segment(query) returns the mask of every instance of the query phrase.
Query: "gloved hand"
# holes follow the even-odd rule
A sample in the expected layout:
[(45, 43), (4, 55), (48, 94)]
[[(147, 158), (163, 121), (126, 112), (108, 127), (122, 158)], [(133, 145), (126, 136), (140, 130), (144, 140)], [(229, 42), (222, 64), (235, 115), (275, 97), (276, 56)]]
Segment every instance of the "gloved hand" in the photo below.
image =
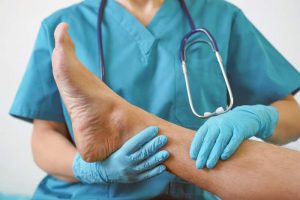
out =
[(167, 168), (162, 164), (169, 156), (169, 152), (165, 150), (157, 151), (167, 143), (167, 137), (163, 135), (157, 136), (158, 131), (158, 127), (148, 127), (148, 128), (139, 133), (129, 140), (118, 150), (111, 155), (105, 160), (92, 163), (88, 163), (81, 159), (80, 155), (77, 152), (73, 164), (73, 168), (74, 176), (83, 183), (91, 184), (104, 183), (112, 183), (116, 182), (121, 183), (129, 183), (138, 182), (155, 176), (163, 172)]
[(196, 160), (196, 167), (199, 169), (203, 169), (206, 163), (207, 168), (213, 168), (220, 158), (224, 160), (228, 159), (238, 148), (243, 141), (253, 136), (263, 139), (266, 139), (272, 136), (278, 120), (278, 112), (273, 106), (255, 105), (253, 106), (241, 106), (221, 115), (209, 118), (200, 128), (196, 133), (191, 145), (190, 154), (191, 159)]

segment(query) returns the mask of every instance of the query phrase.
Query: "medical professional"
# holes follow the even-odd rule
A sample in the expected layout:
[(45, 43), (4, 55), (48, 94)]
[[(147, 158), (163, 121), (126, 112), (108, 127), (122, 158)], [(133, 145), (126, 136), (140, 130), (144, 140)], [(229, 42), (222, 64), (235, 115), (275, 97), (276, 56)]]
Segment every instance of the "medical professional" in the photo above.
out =
[[(236, 150), (242, 141), (253, 136), (279, 143), (289, 142), (295, 138), (293, 134), (283, 136), (274, 132), (276, 125), (280, 122), (278, 110), (269, 104), (283, 100), (295, 103), (291, 94), (297, 91), (300, 85), (300, 75), (255, 28), (238, 8), (222, 0), (203, 1), (199, 0), (187, 0), (186, 5), (197, 27), (205, 27), (213, 36), (218, 46), (231, 87), (234, 99), (234, 108), (226, 113), (206, 119), (200, 119), (192, 112), (189, 102), (179, 54), (182, 39), (192, 28), (179, 0), (147, 1), (108, 0), (105, 6), (101, 26), (103, 49), (103, 58), (105, 58), (105, 83), (117, 93), (131, 103), (160, 117), (182, 126), (198, 130), (191, 146), (191, 158), (196, 160), (196, 167), (200, 169), (204, 167), (213, 168), (220, 159), (228, 159)], [(167, 172), (162, 164), (169, 156), (168, 151), (160, 150), (167, 142), (166, 136), (156, 136), (158, 129), (154, 127), (149, 127), (126, 142), (123, 146), (104, 161), (93, 163), (85, 163), (76, 152), (70, 118), (61, 99), (52, 75), (51, 56), (54, 45), (54, 31), (59, 22), (68, 22), (69, 32), (76, 46), (76, 53), (81, 62), (93, 73), (100, 78), (104, 75), (100, 63), (97, 39), (99, 35), (98, 22), (99, 0), (87, 0), (56, 12), (43, 21), (36, 42), (28, 67), (10, 112), (14, 116), (34, 123), (32, 144), (34, 157), (37, 164), (48, 173), (37, 188), (33, 199), (148, 199), (152, 198), (203, 199), (216, 199), (215, 196)], [(195, 110), (200, 113), (216, 110), (220, 106), (227, 108), (227, 89), (215, 56), (210, 47), (194, 45), (186, 50), (186, 63), (189, 75), (190, 89), (193, 96)], [(200, 34), (191, 39), (201, 40), (208, 39)]]

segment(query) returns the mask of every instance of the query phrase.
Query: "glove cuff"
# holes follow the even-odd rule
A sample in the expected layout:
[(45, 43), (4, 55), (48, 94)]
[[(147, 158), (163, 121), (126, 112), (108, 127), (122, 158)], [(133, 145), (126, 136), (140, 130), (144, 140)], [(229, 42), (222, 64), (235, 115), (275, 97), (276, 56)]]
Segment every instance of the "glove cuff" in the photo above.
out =
[(257, 120), (259, 124), (259, 128), (256, 133), (255, 136), (259, 138), (264, 140), (272, 136), (275, 130), (278, 120), (278, 112), (276, 108), (272, 106), (258, 105), (249, 106), (245, 105), (247, 106), (241, 106), (236, 108), (236, 110), (244, 111), (253, 114), (253, 115)]
[(270, 138), (273, 134), (275, 130), (276, 126), (278, 122), (279, 114), (276, 108), (272, 106), (256, 105), (258, 106), (259, 114), (261, 115), (258, 115), (260, 119), (261, 123), (261, 128), (259, 132), (258, 132), (256, 136), (264, 140)]
[(100, 168), (99, 166), (101, 164), (97, 162), (91, 163), (85, 162), (81, 157), (79, 153), (77, 153), (73, 161), (73, 166), (72, 166), (74, 177), (80, 181), (81, 182), (87, 184), (106, 183), (108, 182), (102, 178)]

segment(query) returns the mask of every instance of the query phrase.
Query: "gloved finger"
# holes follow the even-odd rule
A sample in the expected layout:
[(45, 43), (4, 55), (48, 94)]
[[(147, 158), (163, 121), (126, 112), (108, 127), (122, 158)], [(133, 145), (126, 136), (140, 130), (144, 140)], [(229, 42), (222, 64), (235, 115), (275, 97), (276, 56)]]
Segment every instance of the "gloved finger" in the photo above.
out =
[(244, 138), (236, 136), (235, 132), (229, 143), (226, 147), (224, 151), (221, 156), (222, 161), (223, 160), (226, 160), (233, 155), (233, 154), (238, 148), (242, 142)]
[(136, 135), (130, 139), (121, 147), (126, 154), (128, 155), (136, 151), (141, 148), (144, 144), (153, 139), (158, 133), (158, 128), (154, 126), (151, 126), (147, 128), (140, 132)]
[(135, 179), (135, 182), (138, 182), (149, 179), (150, 178), (151, 178), (160, 174), (166, 170), (166, 167), (164, 165), (160, 165), (156, 167), (145, 172), (138, 175), (137, 176)]
[(167, 138), (165, 135), (161, 135), (156, 137), (149, 142), (147, 143), (140, 149), (136, 152), (132, 154), (129, 156), (130, 160), (134, 163), (138, 163), (148, 158), (154, 154), (162, 147), (167, 143)]
[(232, 128), (231, 128), (227, 126), (223, 126), (218, 137), (214, 146), (210, 154), (206, 164), (207, 168), (212, 169), (217, 163), (220, 158), (221, 155), (228, 144), (231, 138), (232, 138), (233, 132)]
[(208, 131), (205, 137), (202, 145), (197, 158), (196, 163), (196, 168), (198, 169), (203, 169), (207, 161), (208, 156), (209, 156), (212, 149), (215, 144), (216, 141), (219, 134), (219, 128), (213, 125), (208, 128)]
[(191, 144), (190, 151), (190, 157), (192, 160), (196, 160), (199, 153), (200, 149), (202, 145), (208, 129), (206, 125), (204, 123), (204, 125), (200, 127), (198, 131), (196, 133)]
[(154, 155), (148, 159), (139, 164), (135, 167), (134, 166), (134, 171), (137, 173), (142, 173), (151, 169), (157, 166), (166, 160), (169, 156), (170, 155), (168, 151), (164, 150), (162, 150)]

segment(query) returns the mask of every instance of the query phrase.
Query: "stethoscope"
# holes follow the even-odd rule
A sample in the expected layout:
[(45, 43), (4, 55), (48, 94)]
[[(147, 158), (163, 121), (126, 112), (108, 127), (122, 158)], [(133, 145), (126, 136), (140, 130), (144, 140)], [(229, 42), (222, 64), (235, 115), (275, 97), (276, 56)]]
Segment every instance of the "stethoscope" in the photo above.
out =
[[(197, 29), (189, 11), (186, 4), (184, 0), (179, 0), (184, 13), (188, 19), (190, 25), (192, 30), (184, 36), (181, 42), (180, 49), (180, 60), (182, 65), (182, 69), (184, 76), (187, 94), (190, 107), (194, 115), (200, 118), (208, 118), (214, 116), (223, 114), (231, 110), (233, 106), (233, 96), (232, 92), (226, 73), (221, 56), (214, 38), (208, 30), (204, 28), (199, 28)], [(224, 79), (229, 97), (229, 103), (224, 110), (224, 108), (220, 106), (215, 111), (211, 112), (206, 112), (202, 115), (198, 114), (195, 110), (190, 89), (188, 74), (188, 71), (186, 65), (187, 58), (186, 53), (189, 48), (198, 43), (203, 43), (209, 45), (212, 49), (215, 54), (217, 60)], [(98, 45), (100, 57), (101, 73), (101, 77), (102, 81), (105, 81), (105, 66), (103, 49), (102, 34), (102, 27), (101, 27), (103, 19), (103, 15), (106, 2), (106, 0), (101, 0), (100, 7), (99, 7), (97, 28), (98, 32)], [(187, 44), (188, 39), (198, 33), (202, 33), (208, 37), (209, 41), (204, 40), (196, 40)]]

